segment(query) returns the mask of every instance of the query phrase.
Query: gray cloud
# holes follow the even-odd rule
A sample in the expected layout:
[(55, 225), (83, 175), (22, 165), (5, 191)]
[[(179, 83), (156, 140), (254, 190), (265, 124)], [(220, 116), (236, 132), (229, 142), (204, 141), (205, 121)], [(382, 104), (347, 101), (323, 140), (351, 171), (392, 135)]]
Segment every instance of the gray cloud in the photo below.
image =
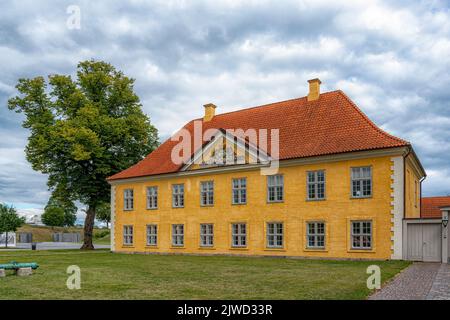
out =
[[(413, 143), (429, 175), (424, 185), (425, 196), (450, 193), (450, 170), (447, 154), (450, 150), (450, 68), (450, 10), (446, 1), (363, 1), (332, 1), (316, 0), (294, 1), (201, 1), (190, 3), (183, 1), (38, 1), (4, 1), (0, 3), (0, 105), (0, 162), (2, 169), (0, 176), (0, 201), (44, 205), (47, 200), (46, 177), (32, 170), (24, 158), (23, 149), (26, 144), (27, 132), (20, 125), (22, 116), (6, 110), (6, 100), (12, 95), (18, 78), (57, 73), (73, 74), (78, 61), (93, 58), (109, 61), (136, 80), (136, 89), (146, 112), (160, 131), (161, 137), (166, 137), (190, 119), (201, 116), (203, 103), (214, 102), (222, 112), (305, 95), (307, 88), (306, 80), (317, 76), (322, 79), (324, 90), (342, 89), (382, 128)], [(66, 7), (76, 3), (81, 9), (81, 30), (69, 30), (66, 26)]]

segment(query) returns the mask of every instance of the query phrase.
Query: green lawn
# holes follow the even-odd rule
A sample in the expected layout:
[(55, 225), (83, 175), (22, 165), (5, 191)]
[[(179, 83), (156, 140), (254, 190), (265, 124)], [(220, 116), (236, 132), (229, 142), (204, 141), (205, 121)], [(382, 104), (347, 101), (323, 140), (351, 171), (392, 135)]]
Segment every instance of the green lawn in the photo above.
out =
[[(0, 278), (1, 299), (365, 299), (370, 292), (366, 287), (366, 267), (372, 264), (379, 265), (382, 271), (382, 282), (386, 281), (410, 264), (400, 261), (378, 261), (374, 262), (362, 261), (303, 260), (276, 258), (255, 258), (216, 256), (186, 256), (113, 254), (106, 251), (85, 252), (81, 251), (21, 251), (19, 252), (0, 252), (0, 264), (11, 261), (39, 263), (40, 267), (31, 277), (16, 277), (10, 271), (5, 278)], [(67, 275), (66, 270), (69, 265), (78, 265), (81, 269), (81, 290), (68, 290), (66, 286)]]

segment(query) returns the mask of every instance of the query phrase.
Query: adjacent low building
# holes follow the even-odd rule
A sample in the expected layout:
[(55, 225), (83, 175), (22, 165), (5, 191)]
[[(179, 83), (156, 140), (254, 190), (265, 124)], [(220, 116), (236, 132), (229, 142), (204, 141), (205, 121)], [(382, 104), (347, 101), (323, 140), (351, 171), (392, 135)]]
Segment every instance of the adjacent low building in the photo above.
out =
[(320, 93), (320, 79), (309, 80), (309, 94), (304, 97), (216, 115), (216, 105), (206, 104), (204, 117), (191, 121), (142, 161), (108, 179), (111, 186), (112, 229), (111, 244), (114, 252), (265, 255), (369, 259), (400, 259), (404, 258), (403, 219), (420, 217), (421, 182), (425, 176), (425, 172), (410, 143), (387, 133), (375, 125), (341, 90)]

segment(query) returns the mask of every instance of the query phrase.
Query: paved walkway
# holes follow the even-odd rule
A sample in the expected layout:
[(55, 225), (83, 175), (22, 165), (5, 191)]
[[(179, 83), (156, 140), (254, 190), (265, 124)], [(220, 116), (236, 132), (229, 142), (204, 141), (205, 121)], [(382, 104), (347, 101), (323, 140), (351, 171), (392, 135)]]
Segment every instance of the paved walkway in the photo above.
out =
[(428, 263), (415, 263), (399, 274), (389, 283), (379, 291), (369, 297), (370, 300), (450, 300), (450, 264)]

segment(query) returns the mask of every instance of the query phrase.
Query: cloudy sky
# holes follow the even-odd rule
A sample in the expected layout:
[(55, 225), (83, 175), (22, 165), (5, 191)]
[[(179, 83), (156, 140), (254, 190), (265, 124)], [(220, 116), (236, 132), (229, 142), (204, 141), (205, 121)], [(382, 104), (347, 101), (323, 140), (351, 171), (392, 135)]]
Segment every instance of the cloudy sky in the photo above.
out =
[[(108, 61), (136, 80), (136, 90), (146, 111), (164, 139), (187, 121), (203, 114), (203, 104), (212, 102), (219, 106), (218, 113), (256, 105), (303, 96), (307, 93), (307, 80), (318, 76), (323, 82), (323, 90), (343, 89), (375, 123), (391, 133), (412, 142), (429, 175), (424, 183), (424, 195), (450, 194), (450, 9), (447, 1), (326, 1), (318, 0), (276, 1), (75, 1), (0, 1), (0, 201), (14, 204), (23, 212), (39, 212), (48, 200), (46, 177), (32, 170), (23, 155), (28, 132), (21, 127), (22, 116), (7, 110), (7, 99), (15, 94), (15, 85), (18, 78), (52, 74), (73, 74), (78, 61), (93, 58)], [(70, 5), (77, 5), (81, 14), (80, 29), (69, 28), (71, 15)]]

